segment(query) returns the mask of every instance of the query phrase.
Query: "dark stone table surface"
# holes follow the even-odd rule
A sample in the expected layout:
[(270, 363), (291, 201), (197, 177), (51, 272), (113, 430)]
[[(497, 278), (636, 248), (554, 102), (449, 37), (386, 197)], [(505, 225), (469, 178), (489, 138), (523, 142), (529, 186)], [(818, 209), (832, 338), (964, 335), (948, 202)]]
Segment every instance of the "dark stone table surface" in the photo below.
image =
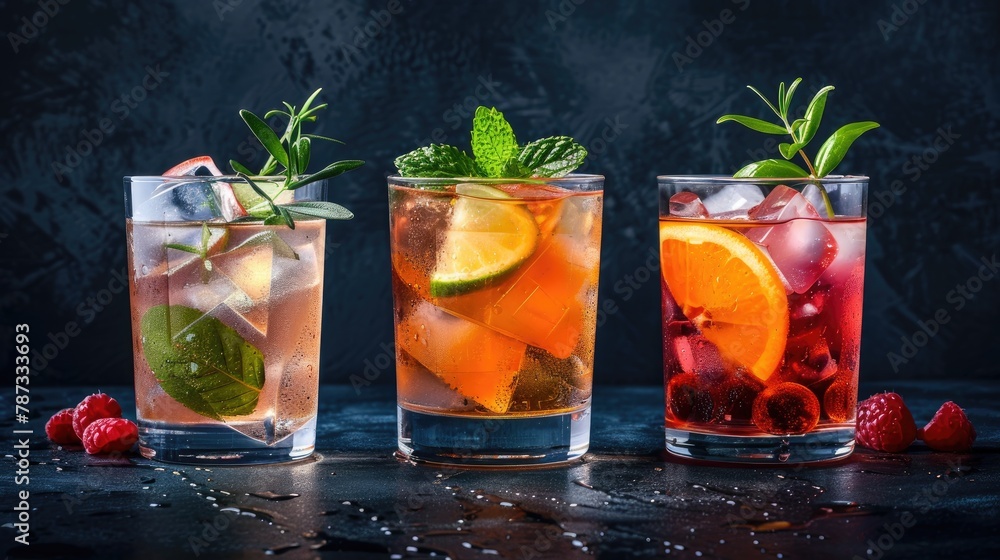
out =
[[(31, 441), (30, 486), (16, 486), (12, 419), (0, 420), (6, 468), (0, 479), (4, 546), (8, 558), (295, 558), (627, 558), (995, 558), (1000, 549), (1000, 408), (1000, 382), (897, 382), (891, 387), (862, 385), (862, 395), (887, 388), (902, 393), (921, 426), (945, 399), (964, 406), (980, 434), (974, 452), (964, 454), (935, 453), (918, 443), (902, 455), (860, 450), (838, 465), (806, 468), (719, 467), (685, 464), (665, 456), (662, 451), (662, 389), (655, 387), (599, 387), (595, 390), (592, 447), (584, 459), (568, 467), (520, 471), (455, 470), (414, 465), (394, 459), (395, 409), (393, 388), (331, 386), (322, 388), (317, 454), (311, 459), (285, 466), (209, 468), (160, 464), (136, 456), (110, 460), (52, 446), (38, 434)], [(89, 388), (36, 388), (32, 393), (33, 429), (39, 434), (48, 415), (92, 392)], [(13, 511), (17, 490), (30, 489), (30, 547), (14, 544)], [(101, 387), (126, 405), (126, 416), (132, 416), (130, 387)], [(14, 409), (9, 390), (0, 400), (5, 410)]]

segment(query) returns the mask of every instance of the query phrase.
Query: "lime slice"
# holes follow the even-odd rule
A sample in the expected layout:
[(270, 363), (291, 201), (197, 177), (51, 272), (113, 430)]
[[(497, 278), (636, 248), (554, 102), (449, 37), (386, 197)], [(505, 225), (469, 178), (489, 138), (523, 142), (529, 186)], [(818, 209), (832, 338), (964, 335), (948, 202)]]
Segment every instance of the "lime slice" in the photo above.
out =
[[(271, 211), (270, 206), (265, 199), (256, 192), (247, 182), (238, 181), (232, 183), (233, 192), (236, 198), (246, 211), (248, 215), (259, 218), (271, 216)], [(256, 184), (273, 199), (275, 203), (280, 203), (290, 201), (291, 197), (291, 193), (287, 193), (288, 200), (284, 200), (286, 194), (282, 192), (282, 195), (275, 198), (281, 190), (282, 185), (271, 181), (255, 180)]]
[(499, 189), (480, 184), (458, 184), (455, 192), (460, 195), (455, 204), (449, 229), (438, 255), (435, 269), (430, 280), (430, 294), (434, 297), (443, 297), (463, 294), (480, 288), (514, 271), (530, 257), (537, 246), (539, 233), (534, 217), (524, 204), (507, 202), (515, 199)]

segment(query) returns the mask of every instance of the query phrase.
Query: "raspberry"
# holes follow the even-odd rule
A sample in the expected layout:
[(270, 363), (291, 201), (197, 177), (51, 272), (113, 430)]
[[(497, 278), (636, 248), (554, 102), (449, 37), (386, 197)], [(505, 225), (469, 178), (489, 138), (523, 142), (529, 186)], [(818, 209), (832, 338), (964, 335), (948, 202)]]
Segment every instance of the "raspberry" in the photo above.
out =
[(80, 444), (80, 439), (73, 430), (73, 415), (74, 409), (68, 408), (55, 413), (47, 422), (45, 426), (46, 435), (53, 443), (65, 445), (70, 444)]
[(679, 421), (692, 422), (708, 422), (712, 420), (714, 406), (711, 394), (703, 385), (696, 374), (685, 373), (672, 377), (667, 385), (666, 392), (666, 407), (670, 417)]
[(138, 439), (138, 432), (136, 424), (129, 420), (121, 418), (101, 418), (93, 421), (86, 429), (82, 439), (85, 450), (89, 454), (93, 454), (128, 451)]
[(85, 398), (77, 405), (73, 413), (73, 429), (76, 435), (82, 440), (86, 429), (93, 421), (103, 418), (120, 418), (122, 414), (122, 408), (115, 399), (104, 393), (96, 393)]
[(973, 426), (962, 409), (951, 400), (942, 405), (928, 424), (918, 432), (918, 436), (924, 441), (927, 446), (936, 451), (968, 451), (972, 447), (977, 435)]
[(897, 452), (905, 450), (916, 438), (916, 427), (912, 416), (899, 394), (886, 392), (874, 395), (858, 404), (856, 439), (860, 445), (880, 451)]
[(812, 391), (800, 384), (789, 382), (783, 382), (765, 389), (755, 398), (752, 409), (752, 421), (762, 431), (776, 435), (802, 434), (812, 430), (818, 423), (820, 412), (820, 405), (818, 399)]

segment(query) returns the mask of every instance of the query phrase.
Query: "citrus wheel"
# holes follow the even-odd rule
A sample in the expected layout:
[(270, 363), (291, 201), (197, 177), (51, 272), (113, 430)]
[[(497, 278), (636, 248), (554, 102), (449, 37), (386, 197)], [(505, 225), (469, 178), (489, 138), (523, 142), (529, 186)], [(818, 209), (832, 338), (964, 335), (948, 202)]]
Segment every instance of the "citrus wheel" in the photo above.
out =
[(514, 271), (532, 255), (538, 243), (539, 229), (532, 214), (525, 206), (503, 191), (486, 185), (472, 184), (460, 184), (455, 188), (458, 195), (447, 233), (438, 254), (434, 271), (430, 279), (430, 294), (434, 297), (454, 296), (476, 290)]
[[(222, 176), (223, 174), (210, 156), (199, 156), (177, 164), (162, 174), (166, 177), (201, 176)], [(234, 191), (232, 186), (229, 182), (216, 181), (213, 189), (217, 197), (222, 217), (228, 222), (247, 215), (246, 207)]]
[(684, 314), (725, 357), (752, 372), (760, 381), (765, 381), (779, 368), (784, 352), (789, 325), (787, 297), (781, 279), (768, 258), (757, 246), (740, 234), (715, 225), (660, 222), (661, 270), (666, 285)]

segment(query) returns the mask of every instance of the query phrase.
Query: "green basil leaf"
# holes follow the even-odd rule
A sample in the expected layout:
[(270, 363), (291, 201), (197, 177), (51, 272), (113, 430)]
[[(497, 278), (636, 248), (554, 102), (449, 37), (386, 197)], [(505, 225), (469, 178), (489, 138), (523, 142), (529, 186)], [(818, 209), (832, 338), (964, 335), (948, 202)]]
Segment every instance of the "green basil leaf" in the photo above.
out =
[(784, 111), (787, 116), (789, 108), (790, 109), (794, 94), (797, 88), (802, 81), (801, 77), (795, 79), (788, 88), (785, 94), (784, 103)]
[(778, 146), (780, 154), (787, 160), (791, 160), (801, 147), (799, 143), (792, 144), (786, 143), (782, 143)]
[(311, 156), (311, 140), (307, 137), (301, 137), (295, 142), (297, 161), (297, 168), (299, 173), (306, 173), (307, 171)]
[(533, 175), (543, 177), (562, 177), (575, 170), (586, 160), (587, 150), (568, 136), (557, 136), (537, 140), (526, 144), (521, 150), (518, 156), (519, 163)]
[(778, 107), (782, 116), (787, 114), (786, 98), (785, 89), (785, 84), (783, 81), (779, 83), (778, 94)]
[(254, 173), (245, 166), (237, 161), (232, 159), (229, 161), (231, 169), (236, 173), (242, 173), (246, 175), (254, 175)]
[(244, 109), (240, 111), (240, 115), (255, 136), (273, 158), (283, 165), (288, 166), (288, 155), (285, 151), (280, 140), (274, 131), (262, 120), (250, 111)]
[(787, 135), (788, 131), (784, 127), (765, 121), (751, 117), (739, 115), (724, 115), (717, 120), (717, 125), (729, 121), (734, 121), (755, 131), (768, 134), (783, 135)]
[(280, 215), (284, 222), (290, 229), (294, 230), (296, 227), (296, 225), (293, 218), (287, 209), (283, 207), (279, 206), (277, 208)]
[(218, 420), (223, 417), (248, 415), (255, 409), (265, 381), (264, 355), (229, 326), (199, 310), (179, 305), (161, 305), (148, 309), (141, 319), (141, 331), (143, 354), (153, 374), (167, 394), (186, 407), (201, 415)]
[(760, 97), (776, 115), (780, 118), (782, 117), (782, 114), (758, 89), (752, 86), (748, 85), (747, 87)]
[(471, 177), (482, 176), (477, 170), (475, 163), (462, 149), (448, 145), (432, 144), (425, 147), (419, 148), (396, 158), (394, 163), (401, 176), (408, 177)]
[(516, 158), (519, 150), (517, 141), (511, 126), (504, 117), (502, 113), (493, 108), (488, 108), (480, 106), (476, 111), (473, 121), (473, 128), (471, 134), (472, 151), (477, 163), (488, 177), (498, 178), (503, 176), (506, 167), (511, 159)]
[(801, 126), (801, 133), (798, 140), (801, 144), (800, 148), (808, 144), (814, 137), (819, 128), (825, 108), (826, 101), (828, 93), (835, 88), (832, 86), (826, 86), (818, 91), (808, 106), (804, 116), (805, 123)]
[(282, 207), (287, 209), (290, 213), (310, 217), (315, 217), (336, 220), (348, 220), (353, 219), (354, 214), (347, 209), (335, 203), (323, 201), (301, 201), (282, 205)]
[(318, 88), (311, 94), (303, 104), (301, 110), (302, 114), (303, 113), (307, 112), (310, 108), (313, 102), (318, 96), (322, 92), (322, 88)]
[(273, 109), (264, 114), (264, 119), (265, 121), (279, 115), (284, 116), (288, 118), (292, 118), (290, 114), (284, 111), (277, 109)]
[(303, 136), (315, 140), (320, 140), (332, 142), (340, 144), (346, 144), (342, 141), (333, 138), (320, 135), (312, 134), (303, 134)]
[(292, 176), (299, 175), (300, 171), (298, 167), (298, 143), (294, 141), (289, 144), (288, 156), (289, 160), (288, 170)]
[(365, 162), (361, 160), (344, 160), (330, 164), (322, 170), (314, 174), (301, 178), (286, 185), (286, 190), (293, 190), (314, 182), (334, 177), (362, 166)]
[(879, 124), (871, 121), (864, 121), (845, 125), (832, 134), (821, 146), (815, 156), (814, 166), (818, 177), (823, 177), (829, 174), (843, 159), (847, 151), (856, 139), (866, 131), (879, 127)]
[(164, 247), (178, 250), (190, 253), (197, 255), (201, 255), (201, 251), (199, 248), (183, 244), (173, 243), (165, 243)]
[(735, 178), (782, 178), (805, 177), (809, 176), (808, 172), (792, 162), (778, 159), (768, 159), (749, 164), (737, 171), (734, 175)]

